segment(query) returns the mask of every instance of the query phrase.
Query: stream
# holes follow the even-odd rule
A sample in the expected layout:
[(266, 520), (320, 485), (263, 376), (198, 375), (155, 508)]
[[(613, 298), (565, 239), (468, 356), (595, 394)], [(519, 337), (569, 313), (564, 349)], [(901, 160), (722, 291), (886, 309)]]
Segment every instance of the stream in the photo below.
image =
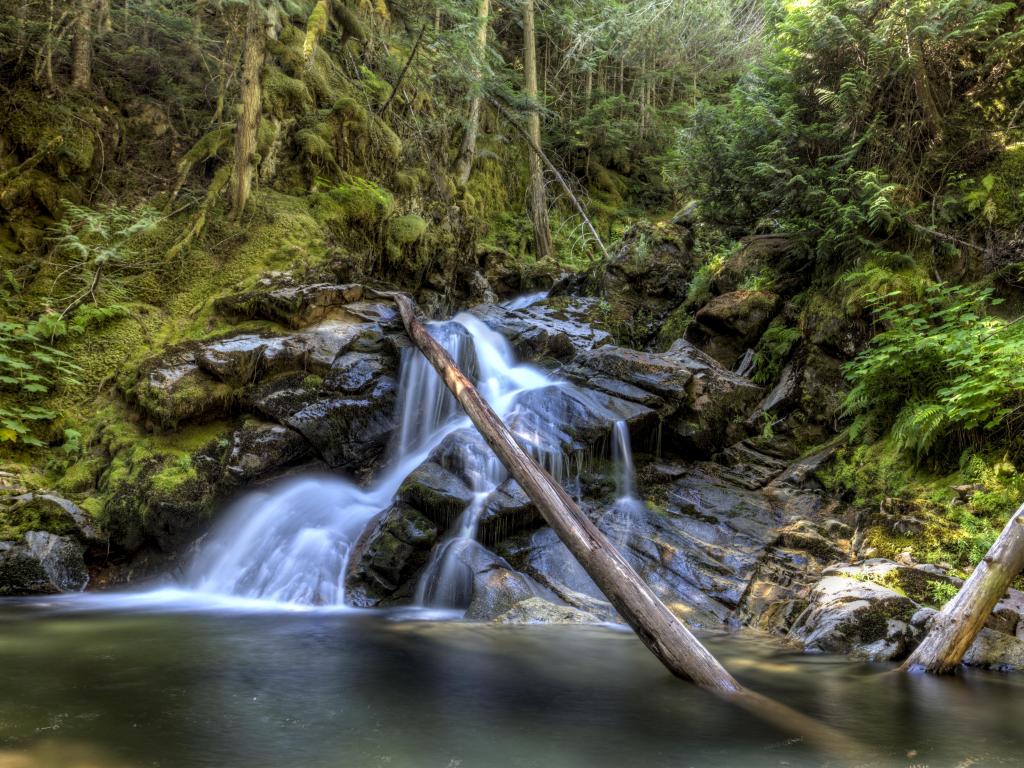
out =
[[(828, 764), (797, 741), (669, 675), (629, 632), (604, 626), (504, 626), (415, 619), (421, 613), (341, 610), (255, 610), (244, 606), (195, 608), (173, 592), (148, 602), (98, 596), (6, 601), (0, 606), (0, 765), (110, 768), (145, 766), (270, 768), (391, 767), (664, 766), (807, 766)], [(805, 655), (758, 636), (737, 634), (708, 638), (709, 648), (745, 683), (838, 728), (876, 750), (893, 766), (1019, 765), (1024, 742), (1024, 682), (1017, 677), (972, 671), (951, 679), (882, 675), (885, 668), (838, 657)]]
[[(337, 476), (302, 475), (248, 493), (231, 504), (176, 583), (145, 590), (0, 600), (0, 768), (36, 766), (110, 768), (129, 766), (310, 768), (348, 766), (467, 768), (609, 766), (812, 766), (833, 764), (798, 740), (671, 676), (629, 631), (614, 625), (496, 625), (460, 621), (474, 585), (456, 556), (475, 541), (481, 509), (507, 475), (490, 453), (467, 449), (447, 460), (458, 462), (472, 480), (472, 501), (435, 547), (409, 608), (356, 610), (346, 604), (345, 577), (350, 553), (366, 526), (390, 504), (403, 481), (444, 439), (469, 424), (422, 356), (410, 348), (402, 359), (398, 426), (382, 469), (365, 486)], [(1024, 743), (1024, 679), (970, 671), (950, 680), (883, 674), (889, 668), (840, 657), (807, 655), (754, 632), (707, 636), (708, 648), (745, 684), (841, 730), (894, 766), (1019, 765)], [(558, 426), (516, 409), (520, 394), (563, 385), (530, 366), (518, 365), (505, 339), (468, 314), (430, 328), (538, 460), (564, 484), (573, 481)], [(641, 499), (638, 495), (628, 428), (616, 421), (611, 434), (617, 501), (610, 510), (625, 541)]]

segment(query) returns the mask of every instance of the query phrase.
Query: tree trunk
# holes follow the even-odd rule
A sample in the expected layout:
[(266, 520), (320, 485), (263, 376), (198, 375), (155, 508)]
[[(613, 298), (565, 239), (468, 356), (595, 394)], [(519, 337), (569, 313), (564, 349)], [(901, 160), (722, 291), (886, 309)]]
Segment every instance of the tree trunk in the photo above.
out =
[[(551, 259), (553, 251), (544, 183), (542, 160), (533, 152), (529, 152), (529, 203), (531, 219), (533, 224), (535, 249), (537, 260)], [(541, 147), (540, 116), (536, 108), (537, 100), (537, 82), (536, 47), (533, 0), (523, 0), (524, 65), (525, 93), (534, 107), (529, 113), (528, 130), (531, 141)]]
[(91, 79), (93, 34), (92, 17), (95, 0), (81, 0), (75, 21), (75, 29), (72, 47), (72, 87), (81, 90), (87, 90), (91, 88)]
[(505, 108), (498, 101), (491, 101), (495, 106), (516, 129), (523, 134), (532, 155), (535, 155), (556, 179), (568, 197), (573, 206), (582, 219), (586, 228), (590, 231), (603, 255), (605, 261), (610, 260), (610, 256), (600, 236), (593, 225), (582, 204), (573, 192), (564, 176), (554, 165), (539, 146), (535, 143), (527, 130), (523, 128)]
[(477, 12), (477, 60), (474, 66), (474, 76), (476, 91), (471, 98), (469, 116), (455, 165), (455, 174), (458, 185), (463, 187), (468, 181), (473, 165), (478, 134), (482, 97), (480, 93), (483, 63), (486, 56), (488, 25), (490, 6), (489, 0), (479, 0)]
[(248, 7), (242, 64), (241, 96), (242, 104), (236, 126), (233, 169), (231, 188), (231, 219), (238, 220), (241, 216), (250, 194), (256, 158), (257, 139), (261, 110), (261, 81), (265, 42), (265, 19), (258, 0), (250, 0)]
[(1006, 592), (1011, 582), (1024, 568), (1024, 504), (1012, 516), (997, 539), (955, 597), (936, 615), (930, 632), (904, 664), (903, 669), (910, 671), (922, 670), (937, 674), (951, 673), (961, 662), (964, 655), (987, 620), (996, 604)]

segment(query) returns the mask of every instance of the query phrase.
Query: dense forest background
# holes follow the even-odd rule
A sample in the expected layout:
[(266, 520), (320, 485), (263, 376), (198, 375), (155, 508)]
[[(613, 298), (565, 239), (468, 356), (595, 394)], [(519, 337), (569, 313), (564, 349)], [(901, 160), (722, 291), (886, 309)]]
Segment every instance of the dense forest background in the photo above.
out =
[[(994, 0), (556, 0), (504, 3), (487, 0), (209, 0), (3, 0), (0, 21), (0, 439), (4, 475), (20, 486), (58, 488), (103, 522), (127, 481), (144, 477), (147, 497), (177, 494), (196, 479), (190, 451), (214, 434), (173, 408), (154, 426), (128, 411), (139, 363), (170, 344), (224, 333), (215, 299), (282, 273), (302, 281), (350, 281), (407, 288), (433, 313), (560, 284), (602, 294), (598, 321), (624, 345), (660, 349), (694, 328), (698, 313), (716, 297), (739, 292), (774, 307), (750, 340), (756, 382), (772, 388), (797, 362), (819, 382), (796, 420), (768, 414), (757, 430), (765, 441), (790, 441), (803, 452), (838, 444), (826, 484), (873, 514), (913, 516), (924, 528), (865, 527), (881, 552), (970, 568), (1024, 495), (1024, 296), (1024, 7)], [(6, 518), (0, 541), (41, 526), (40, 520)], [(644, 290), (619, 293), (609, 275), (626, 273)]]

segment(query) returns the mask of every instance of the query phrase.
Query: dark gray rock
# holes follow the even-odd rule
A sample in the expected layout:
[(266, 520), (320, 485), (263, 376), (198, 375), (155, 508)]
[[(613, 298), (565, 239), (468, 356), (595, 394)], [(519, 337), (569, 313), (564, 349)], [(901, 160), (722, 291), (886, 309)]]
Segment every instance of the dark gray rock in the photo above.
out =
[(518, 356), (525, 360), (539, 360), (544, 359), (569, 360), (578, 352), (611, 343), (611, 335), (605, 331), (593, 327), (589, 321), (598, 299), (571, 298), (545, 299), (526, 308), (510, 309), (501, 305), (488, 304), (475, 307), (470, 311), (490, 327), (507, 338)]
[(24, 543), (0, 542), (0, 595), (41, 594), (82, 591), (88, 582), (88, 572), (85, 565), (81, 546), (72, 538), (39, 531), (26, 533)]
[(250, 419), (231, 436), (231, 444), (225, 464), (225, 474), (231, 482), (242, 484), (271, 476), (277, 471), (311, 457), (313, 453), (312, 447), (304, 437), (293, 429), (277, 424)]
[(733, 373), (685, 340), (679, 339), (665, 353), (650, 353), (612, 346), (606, 346), (579, 354), (563, 371), (573, 380), (583, 383), (602, 377), (624, 383), (631, 389), (618, 387), (618, 395), (656, 410), (661, 419), (665, 437), (673, 448), (706, 456), (724, 445), (736, 442), (742, 435), (742, 420), (760, 396), (762, 390), (749, 380)]
[(399, 501), (380, 515), (375, 523), (370, 526), (355, 547), (346, 581), (347, 602), (358, 607), (371, 607), (394, 596), (427, 562), (430, 550), (437, 538), (437, 526), (413, 508)]
[(214, 304), (215, 310), (232, 319), (260, 319), (274, 321), (292, 328), (301, 328), (321, 320), (348, 304), (360, 301), (363, 296), (363, 287), (358, 285), (321, 283), (310, 285), (275, 284), (274, 280), (266, 280), (264, 284), (251, 291), (218, 299)]

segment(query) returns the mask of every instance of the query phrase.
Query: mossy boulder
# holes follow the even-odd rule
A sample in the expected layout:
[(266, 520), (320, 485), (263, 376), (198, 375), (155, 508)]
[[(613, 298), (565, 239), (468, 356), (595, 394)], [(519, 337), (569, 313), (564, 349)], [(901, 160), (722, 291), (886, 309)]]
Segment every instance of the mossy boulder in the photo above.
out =
[(214, 304), (215, 310), (231, 320), (258, 319), (268, 320), (296, 329), (311, 325), (325, 318), (346, 304), (360, 301), (364, 295), (362, 286), (354, 284), (315, 283), (306, 285), (278, 283), (273, 280), (266, 280), (253, 290), (218, 298)]
[(732, 368), (745, 350), (754, 346), (773, 318), (780, 305), (779, 296), (769, 291), (758, 290), (754, 291), (737, 291), (714, 297), (696, 312), (693, 323), (688, 326), (685, 337), (726, 366)]
[(126, 397), (145, 415), (150, 426), (166, 429), (173, 429), (182, 423), (220, 417), (231, 410), (235, 397), (232, 387), (205, 374), (199, 367), (196, 357), (200, 347), (194, 343), (186, 343), (143, 363), (138, 370), (135, 382), (125, 390)]
[(841, 575), (826, 575), (811, 591), (809, 605), (791, 630), (790, 637), (801, 642), (807, 651), (850, 654), (874, 661), (898, 660), (906, 657), (923, 635), (922, 629), (911, 621), (920, 607), (903, 594), (877, 583)]

